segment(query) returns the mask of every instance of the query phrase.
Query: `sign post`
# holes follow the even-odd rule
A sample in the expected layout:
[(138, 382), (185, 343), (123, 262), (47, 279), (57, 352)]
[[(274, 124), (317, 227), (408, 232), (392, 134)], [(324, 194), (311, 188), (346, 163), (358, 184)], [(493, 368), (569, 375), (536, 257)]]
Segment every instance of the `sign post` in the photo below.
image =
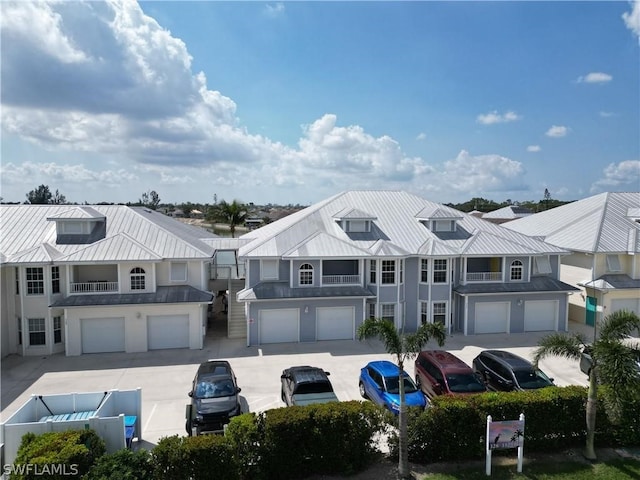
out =
[(517, 461), (517, 472), (522, 473), (524, 434), (524, 429), (525, 423), (524, 418), (524, 414), (520, 414), (519, 420), (493, 422), (491, 415), (487, 415), (486, 441), (486, 475), (491, 476), (491, 465), (492, 451), (498, 449), (518, 448)]

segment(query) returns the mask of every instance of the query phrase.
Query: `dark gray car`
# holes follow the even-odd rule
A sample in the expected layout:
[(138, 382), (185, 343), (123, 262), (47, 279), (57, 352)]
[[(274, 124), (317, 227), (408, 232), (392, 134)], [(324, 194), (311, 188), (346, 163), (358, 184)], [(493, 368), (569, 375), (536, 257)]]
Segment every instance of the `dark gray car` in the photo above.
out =
[(192, 389), (188, 394), (191, 399), (191, 404), (187, 406), (186, 430), (189, 435), (207, 433), (221, 433), (224, 429), (224, 425), (229, 423), (231, 418), (242, 413), (238, 395), (241, 390), (237, 385), (236, 377), (228, 361), (220, 360), (210, 360), (200, 365), (193, 381)]
[(540, 370), (535, 368), (530, 362), (508, 351), (496, 350), (486, 350), (481, 352), (473, 361), (473, 370), (483, 378), (488, 388), (497, 391), (528, 390), (542, 388), (549, 386), (553, 386), (553, 379), (548, 377), (545, 373)]

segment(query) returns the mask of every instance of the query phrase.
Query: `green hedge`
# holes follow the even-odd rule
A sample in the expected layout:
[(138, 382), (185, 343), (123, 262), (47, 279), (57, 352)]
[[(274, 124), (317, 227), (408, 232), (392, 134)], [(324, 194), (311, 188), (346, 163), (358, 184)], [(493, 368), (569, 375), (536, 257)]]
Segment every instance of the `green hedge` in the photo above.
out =
[(54, 480), (80, 478), (87, 473), (90, 468), (105, 452), (105, 445), (102, 439), (92, 430), (70, 430), (59, 432), (50, 432), (38, 435), (29, 432), (23, 436), (20, 447), (13, 465), (14, 470), (9, 477), (13, 480), (32, 480), (45, 478)]
[(154, 468), (154, 477), (158, 479), (187, 480), (202, 480), (209, 479), (215, 476), (216, 480), (235, 480), (239, 478), (239, 471), (231, 445), (225, 437), (216, 435), (203, 435), (191, 437), (183, 437), (175, 435), (162, 438), (156, 447), (151, 451), (152, 461)]
[(360, 471), (369, 465), (378, 452), (376, 436), (385, 429), (384, 410), (369, 402), (351, 401), (275, 409), (256, 415), (243, 415), (232, 420), (227, 431), (227, 436), (234, 450), (238, 452), (237, 462), (241, 466), (243, 478), (277, 479), (287, 480), (306, 477), (313, 474), (339, 474), (348, 475)]
[(89, 471), (83, 480), (153, 480), (154, 469), (149, 451), (141, 449), (142, 450), (134, 451), (127, 449), (123, 449), (111, 454), (107, 454), (98, 459), (96, 463)]
[[(444, 396), (433, 399), (431, 407), (421, 412), (411, 411), (408, 423), (408, 448), (410, 460), (419, 463), (483, 458), (485, 452), (486, 416), (491, 415), (493, 421), (517, 420), (522, 412), (525, 416), (525, 449), (529, 451), (553, 451), (584, 445), (586, 435), (585, 414), (587, 391), (586, 387), (570, 386), (549, 388), (522, 392), (493, 392), (465, 397)], [(628, 400), (614, 422), (609, 415), (610, 411), (607, 407), (607, 390), (602, 386), (599, 390), (599, 399), (596, 420), (596, 442), (598, 446), (640, 445), (640, 420), (637, 413), (640, 409), (640, 399)], [(391, 445), (398, 445), (396, 440)]]

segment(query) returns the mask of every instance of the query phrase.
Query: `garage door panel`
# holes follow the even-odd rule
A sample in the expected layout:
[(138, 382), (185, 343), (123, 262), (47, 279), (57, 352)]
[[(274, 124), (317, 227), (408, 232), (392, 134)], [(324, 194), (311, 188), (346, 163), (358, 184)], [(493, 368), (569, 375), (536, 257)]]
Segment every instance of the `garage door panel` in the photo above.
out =
[(620, 310), (625, 310), (633, 312), (640, 315), (640, 300), (636, 299), (615, 299), (611, 301), (612, 311), (613, 312)]
[(525, 301), (524, 320), (524, 329), (526, 332), (541, 331), (553, 331), (557, 330), (558, 309), (558, 301), (555, 300), (551, 301)]
[(294, 342), (299, 342), (299, 309), (275, 309), (273, 310), (260, 310), (259, 315), (259, 344), (277, 343)]
[(111, 318), (103, 318), (81, 319), (81, 331), (82, 353), (100, 353), (121, 352), (125, 352), (125, 321), (124, 317), (115, 317)]
[(185, 315), (166, 315), (148, 316), (147, 321), (147, 346), (148, 350), (180, 348), (189, 348), (189, 314)]
[(316, 336), (317, 340), (353, 340), (354, 336), (354, 325), (355, 311), (354, 307), (321, 307), (316, 310), (317, 334)]
[(506, 333), (508, 328), (509, 312), (510, 306), (510, 302), (488, 302), (484, 303), (475, 303), (475, 333)]

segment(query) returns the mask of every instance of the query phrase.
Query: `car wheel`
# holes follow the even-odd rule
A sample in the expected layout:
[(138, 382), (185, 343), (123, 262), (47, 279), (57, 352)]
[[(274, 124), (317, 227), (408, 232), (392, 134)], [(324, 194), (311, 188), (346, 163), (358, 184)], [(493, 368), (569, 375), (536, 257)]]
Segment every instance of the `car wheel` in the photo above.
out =
[(360, 381), (359, 384), (359, 390), (360, 394), (363, 398), (367, 399), (368, 397), (365, 390), (364, 385), (362, 381)]

